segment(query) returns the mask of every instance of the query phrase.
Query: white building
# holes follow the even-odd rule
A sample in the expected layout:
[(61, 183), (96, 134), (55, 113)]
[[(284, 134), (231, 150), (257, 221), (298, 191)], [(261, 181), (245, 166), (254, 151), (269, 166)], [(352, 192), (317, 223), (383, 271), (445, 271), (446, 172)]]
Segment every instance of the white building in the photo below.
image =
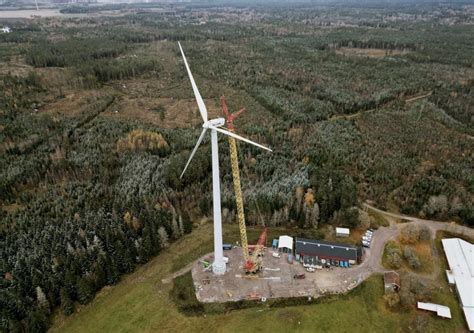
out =
[(417, 305), (418, 309), (426, 310), (429, 311), (436, 312), (439, 317), (447, 318), (451, 319), (451, 313), (449, 307), (437, 304), (431, 303), (429, 303), (417, 302)]
[(474, 332), (474, 245), (459, 238), (452, 238), (448, 239), (443, 239), (442, 242), (444, 250), (450, 269), (449, 271), (446, 271), (448, 282), (455, 285), (468, 326), (469, 330)]
[(7, 26), (5, 26), (1, 28), (2, 33), (9, 33), (11, 32), (11, 28)]
[(347, 228), (341, 228), (337, 227), (336, 230), (336, 236), (339, 237), (349, 237), (350, 234), (350, 230)]
[(279, 252), (292, 253), (293, 253), (293, 238), (289, 236), (284, 235), (279, 237), (278, 248)]

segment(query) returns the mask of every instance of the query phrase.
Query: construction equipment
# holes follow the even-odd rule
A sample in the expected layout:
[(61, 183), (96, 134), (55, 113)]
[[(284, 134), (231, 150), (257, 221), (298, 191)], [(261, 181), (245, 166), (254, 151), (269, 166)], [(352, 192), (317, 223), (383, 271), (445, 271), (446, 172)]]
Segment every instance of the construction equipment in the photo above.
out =
[[(237, 215), (242, 245), (243, 256), (245, 261), (244, 266), (245, 273), (256, 273), (261, 269), (262, 265), (261, 255), (263, 254), (264, 246), (267, 234), (267, 228), (265, 227), (259, 238), (258, 243), (254, 246), (250, 246), (253, 254), (250, 254), (247, 236), (243, 203), (240, 179), (240, 172), (238, 162), (238, 153), (235, 139), (229, 135), (228, 137), (230, 152), (231, 165), (237, 210)], [(226, 121), (227, 128), (229, 132), (234, 132), (235, 130), (233, 123), (237, 116), (244, 112), (245, 108), (242, 109), (232, 114), (229, 111), (224, 96), (221, 96), (221, 102), (222, 108)]]
[(219, 169), (218, 142), (217, 132), (235, 138), (263, 149), (271, 151), (270, 149), (226, 130), (220, 127), (225, 123), (224, 118), (208, 119), (208, 113), (203, 99), (199, 91), (194, 79), (180, 43), (178, 42), (184, 63), (198, 106), (203, 122), (203, 129), (193, 150), (185, 166), (180, 178), (182, 178), (205, 135), (208, 129), (211, 135), (212, 176), (213, 190), (213, 206), (214, 228), (214, 261), (212, 264), (212, 270), (215, 275), (223, 275), (226, 271), (226, 264), (224, 261), (222, 235), (221, 206), (220, 180)]

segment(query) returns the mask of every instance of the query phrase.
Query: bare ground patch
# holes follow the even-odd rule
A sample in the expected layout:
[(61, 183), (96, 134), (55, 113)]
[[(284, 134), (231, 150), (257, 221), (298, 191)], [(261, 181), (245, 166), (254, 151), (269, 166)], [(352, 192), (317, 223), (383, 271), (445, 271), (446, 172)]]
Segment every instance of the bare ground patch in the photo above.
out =
[(93, 104), (97, 100), (107, 94), (108, 91), (94, 90), (84, 90), (68, 93), (62, 98), (53, 102), (47, 104), (40, 109), (40, 113), (46, 113), (52, 116), (61, 116), (72, 117), (81, 114), (88, 105)]
[(5, 75), (9, 74), (15, 76), (26, 77), (32, 70), (33, 72), (33, 67), (26, 64), (25, 63), (23, 57), (19, 56), (12, 56), (8, 62), (0, 62), (0, 75)]
[(364, 56), (368, 57), (379, 58), (387, 56), (402, 55), (409, 53), (411, 51), (403, 50), (391, 50), (387, 49), (367, 48), (358, 48), (343, 47), (336, 49), (335, 53), (339, 55), (354, 56)]
[[(132, 99), (125, 97), (120, 100), (107, 112), (103, 114), (106, 117), (111, 117), (122, 120), (137, 120), (145, 123), (149, 123), (164, 128), (186, 128), (200, 126), (202, 122), (195, 99), (156, 98), (148, 97), (149, 98)], [(220, 105), (213, 100), (205, 100), (208, 111), (209, 118), (221, 117)]]

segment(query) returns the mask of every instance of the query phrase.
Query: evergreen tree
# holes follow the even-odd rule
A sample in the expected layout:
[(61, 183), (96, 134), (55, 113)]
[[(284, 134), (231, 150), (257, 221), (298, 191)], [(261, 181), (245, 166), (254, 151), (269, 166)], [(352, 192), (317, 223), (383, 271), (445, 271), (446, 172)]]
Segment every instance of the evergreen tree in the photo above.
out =
[(187, 211), (184, 211), (182, 214), (183, 225), (184, 229), (184, 233), (187, 234), (191, 233), (193, 226), (191, 219)]
[(106, 278), (107, 284), (113, 285), (117, 283), (120, 279), (120, 274), (119, 269), (116, 263), (108, 256), (105, 257)]
[(37, 301), (39, 308), (45, 312), (45, 313), (49, 313), (50, 311), (50, 305), (41, 287), (37, 285), (36, 289)]
[(82, 304), (86, 304), (90, 302), (94, 297), (94, 293), (95, 291), (92, 282), (86, 277), (80, 277), (78, 280), (77, 285), (76, 285), (78, 301)]
[(165, 228), (162, 226), (161, 225), (158, 229), (158, 233), (159, 241), (162, 247), (165, 248), (169, 246), (168, 237), (168, 235)]
[(49, 324), (48, 318), (46, 314), (43, 310), (38, 308), (31, 309), (28, 313), (26, 320), (26, 331), (33, 332), (46, 332)]
[(69, 315), (73, 313), (74, 311), (74, 304), (69, 295), (66, 289), (64, 287), (60, 289), (60, 299), (62, 312), (66, 315)]

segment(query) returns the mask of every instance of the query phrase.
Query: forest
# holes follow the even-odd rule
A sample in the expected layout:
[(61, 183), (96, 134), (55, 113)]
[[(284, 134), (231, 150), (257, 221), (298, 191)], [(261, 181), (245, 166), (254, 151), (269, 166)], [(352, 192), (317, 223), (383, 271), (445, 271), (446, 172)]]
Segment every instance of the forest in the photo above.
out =
[[(367, 200), (382, 208), (431, 219), (474, 226), (474, 24), (474, 13), (464, 5), (377, 6), (285, 5), (250, 5), (242, 6), (198, 5), (162, 5), (160, 12), (135, 10), (114, 16), (56, 17), (8, 22), (14, 32), (0, 35), (0, 332), (46, 332), (52, 312), (73, 313), (78, 304), (87, 304), (103, 286), (112, 285), (185, 234), (192, 232), (193, 224), (212, 216), (210, 146), (205, 140), (183, 180), (178, 178), (199, 134), (200, 118), (176, 43), (180, 39), (211, 115), (221, 115), (219, 97), (225, 94), (231, 110), (248, 109), (236, 122), (237, 132), (274, 149), (271, 155), (249, 145), (239, 145), (242, 184), (248, 225), (286, 226), (325, 237), (320, 230), (329, 225), (355, 228), (367, 222), (361, 204)], [(224, 223), (235, 223), (235, 206), (227, 143), (220, 139), (223, 217)], [(92, 11), (84, 7), (69, 7), (65, 12), (84, 13)]]

